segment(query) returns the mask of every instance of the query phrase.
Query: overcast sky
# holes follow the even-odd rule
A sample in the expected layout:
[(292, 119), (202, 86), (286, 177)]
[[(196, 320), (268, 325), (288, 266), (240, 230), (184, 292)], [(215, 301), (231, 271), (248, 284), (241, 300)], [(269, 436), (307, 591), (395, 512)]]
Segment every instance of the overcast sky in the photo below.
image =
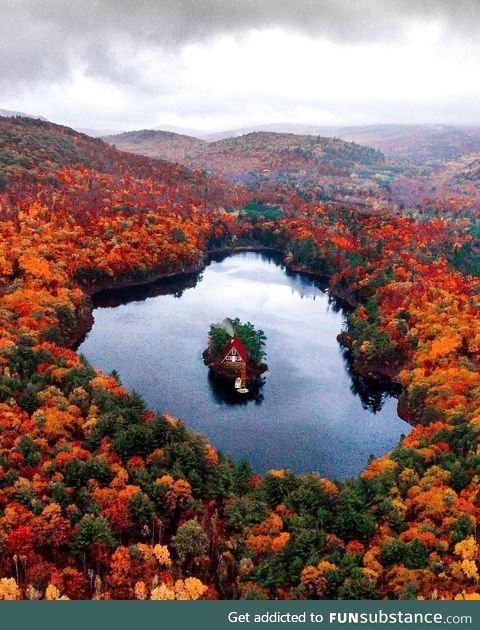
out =
[(265, 123), (354, 124), (392, 122), (436, 122), (480, 124), (480, 0), (0, 0), (0, 108), (19, 110), (44, 116), (53, 121), (84, 128), (136, 129), (168, 124), (210, 131)]

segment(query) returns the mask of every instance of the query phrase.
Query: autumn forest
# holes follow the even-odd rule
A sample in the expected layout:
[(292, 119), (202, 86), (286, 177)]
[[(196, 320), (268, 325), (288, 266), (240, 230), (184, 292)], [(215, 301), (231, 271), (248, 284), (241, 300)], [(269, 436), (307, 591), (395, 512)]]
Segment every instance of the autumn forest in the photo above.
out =
[[(441, 140), (417, 128), (402, 137), (375, 136), (374, 130), (355, 141), (318, 135), (260, 132), (210, 142), (166, 132), (134, 132), (97, 140), (67, 127), (32, 118), (0, 116), (0, 599), (126, 599), (149, 600), (248, 599), (480, 599), (478, 525), (480, 514), (480, 225), (480, 140), (466, 130), (462, 136), (445, 127)], [(188, 430), (188, 419), (153, 413), (138, 394), (126, 391), (116, 373), (104, 374), (74, 351), (92, 326), (92, 297), (101, 290), (138, 284), (203, 269), (212, 253), (246, 250), (275, 250), (288, 268), (328, 282), (328, 292), (349, 304), (348, 322), (338, 341), (351, 352), (355, 371), (400, 385), (399, 413), (413, 428), (391, 451), (369, 462), (359, 477), (341, 481), (276, 469), (258, 475), (246, 461), (236, 462), (216, 451), (206, 437)]]

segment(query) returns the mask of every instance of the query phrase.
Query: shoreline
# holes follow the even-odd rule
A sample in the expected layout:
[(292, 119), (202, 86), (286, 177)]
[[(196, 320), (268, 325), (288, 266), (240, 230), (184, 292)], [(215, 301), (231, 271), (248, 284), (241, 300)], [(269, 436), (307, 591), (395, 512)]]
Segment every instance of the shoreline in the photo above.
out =
[[(85, 296), (83, 305), (76, 312), (76, 325), (68, 331), (63, 331), (67, 346), (75, 350), (79, 347), (91, 329), (94, 323), (93, 315), (95, 296), (107, 292), (137, 287), (146, 287), (162, 280), (181, 280), (202, 272), (216, 255), (232, 255), (243, 252), (271, 253), (286, 256), (285, 249), (252, 244), (248, 245), (231, 246), (214, 249), (204, 253), (202, 257), (194, 264), (184, 267), (181, 271), (171, 272), (153, 268), (145, 279), (145, 272), (131, 273), (125, 276), (97, 283), (83, 283), (79, 285)], [(353, 353), (353, 370), (362, 377), (399, 385), (402, 389), (401, 393), (397, 400), (397, 415), (413, 426), (416, 424), (414, 415), (408, 407), (406, 393), (400, 382), (398, 375), (403, 366), (388, 366), (384, 364), (369, 362), (361, 359)], [(306, 269), (300, 265), (292, 265), (284, 262), (285, 268), (292, 272), (302, 274), (324, 282), (330, 280), (326, 276)], [(355, 308), (361, 304), (347, 293), (339, 293), (328, 287), (328, 293), (351, 308)], [(346, 331), (340, 331), (337, 337), (338, 344), (352, 351), (352, 344), (353, 338)]]

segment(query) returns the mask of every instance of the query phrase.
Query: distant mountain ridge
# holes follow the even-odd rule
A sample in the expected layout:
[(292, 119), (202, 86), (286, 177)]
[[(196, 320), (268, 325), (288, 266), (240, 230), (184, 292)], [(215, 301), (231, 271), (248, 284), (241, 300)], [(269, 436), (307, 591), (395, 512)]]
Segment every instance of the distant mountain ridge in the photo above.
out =
[(443, 160), (456, 159), (463, 155), (480, 151), (480, 126), (461, 126), (441, 124), (390, 124), (347, 126), (322, 126), (285, 123), (272, 123), (245, 128), (228, 130), (204, 136), (210, 141), (239, 136), (253, 132), (265, 131), (339, 138), (343, 140), (374, 148), (384, 153), (386, 157), (394, 160), (421, 163), (431, 160)]
[(29, 114), (19, 111), (9, 110), (0, 108), (0, 117), (19, 117), (37, 119), (44, 121), (47, 121), (47, 119), (41, 116)]
[[(386, 158), (394, 161), (419, 165), (429, 162), (445, 162), (459, 159), (466, 155), (480, 153), (480, 125), (422, 124), (320, 125), (282, 122), (252, 125), (247, 127), (210, 132), (172, 125), (159, 125), (153, 129), (122, 132), (109, 128), (99, 129), (75, 127), (77, 131), (95, 138), (101, 138), (123, 150), (160, 159), (164, 159), (183, 163), (185, 154), (195, 151), (204, 144), (263, 132), (335, 138), (373, 148), (384, 154)], [(0, 117), (22, 117), (47, 121), (44, 117), (17, 111), (0, 108)]]
[(209, 143), (200, 139), (161, 130), (143, 130), (104, 137), (104, 140), (122, 150), (157, 158), (177, 161), (191, 169), (200, 169), (228, 179), (242, 180), (250, 176), (264, 178), (276, 178), (287, 174), (291, 177), (317, 177), (321, 174), (337, 174), (352, 170), (355, 164), (367, 166), (384, 161), (384, 156), (376, 150), (338, 139), (316, 136), (269, 132), (255, 132), (231, 138), (226, 138)]
[(121, 150), (143, 155), (154, 158), (183, 163), (186, 154), (206, 144), (206, 141), (194, 137), (169, 131), (149, 129), (145, 130), (124, 132), (120, 134), (104, 136), (103, 140)]
[[(183, 137), (182, 143), (186, 145), (185, 136), (196, 140), (199, 147), (199, 140), (210, 143), (231, 138), (236, 138), (254, 133), (276, 133), (335, 138), (373, 148), (383, 153), (386, 158), (397, 161), (420, 164), (431, 161), (442, 161), (455, 160), (465, 155), (480, 152), (480, 126), (465, 126), (441, 124), (388, 124), (348, 126), (318, 125), (308, 125), (292, 123), (272, 123), (211, 133), (206, 133), (201, 131), (168, 126), (157, 127), (154, 131), (173, 133)], [(161, 146), (159, 154), (153, 146), (136, 142), (129, 145), (134, 136), (120, 138), (124, 134), (117, 134), (117, 146), (122, 149), (140, 153), (144, 150), (152, 157), (162, 157), (168, 160), (174, 148), (170, 147), (168, 153), (162, 153), (166, 148)], [(135, 134), (140, 132), (126, 132)], [(110, 136), (107, 141), (112, 142)]]
[(201, 139), (208, 140), (211, 134), (207, 132), (203, 132), (200, 130), (191, 128), (172, 125), (161, 125), (154, 127), (154, 130), (159, 131), (165, 131), (175, 133), (181, 135), (185, 135)]
[(102, 138), (109, 135), (113, 135), (124, 132), (114, 129), (107, 128), (101, 129), (86, 128), (80, 127), (71, 127), (75, 130), (79, 132), (94, 138)]
[(355, 165), (370, 166), (383, 162), (385, 157), (377, 150), (335, 138), (287, 133), (265, 132), (254, 132), (236, 137), (223, 139), (203, 145), (185, 157), (184, 164), (192, 168), (208, 170), (216, 175), (239, 181), (247, 176), (272, 179), (285, 177), (302, 178), (317, 178), (321, 175), (345, 174), (354, 170)]
[(353, 127), (341, 127), (328, 129), (318, 128), (326, 135), (333, 134), (343, 139), (353, 141), (367, 146), (371, 146), (383, 152), (388, 158), (404, 162), (422, 163), (430, 161), (443, 161), (453, 160), (467, 154), (480, 152), (480, 127), (466, 127), (436, 124), (426, 125), (376, 125)]
[(58, 174), (64, 167), (74, 168), (79, 165), (98, 173), (113, 173), (118, 177), (123, 173), (129, 173), (138, 178), (157, 180), (175, 189), (175, 198), (179, 200), (195, 198), (199, 204), (229, 205), (235, 192), (235, 187), (170, 161), (154, 159), (117, 150), (104, 141), (90, 137), (71, 128), (33, 118), (0, 117), (0, 146), (2, 150), (2, 164), (0, 184), (0, 190), (20, 179), (24, 182), (34, 182), (42, 178), (48, 177), (51, 184), (56, 185)]

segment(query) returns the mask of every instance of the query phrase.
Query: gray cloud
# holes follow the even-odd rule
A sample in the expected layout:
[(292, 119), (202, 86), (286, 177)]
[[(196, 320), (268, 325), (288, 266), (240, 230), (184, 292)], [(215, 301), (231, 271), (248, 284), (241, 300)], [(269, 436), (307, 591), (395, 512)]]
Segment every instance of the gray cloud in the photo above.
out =
[[(479, 122), (480, 89), (475, 81), (480, 63), (480, 44), (477, 31), (480, 20), (480, 0), (0, 0), (0, 107), (40, 114), (56, 122), (84, 127), (124, 129), (169, 124), (213, 130), (269, 122), (356, 124), (380, 122)], [(436, 22), (443, 27), (440, 41), (436, 29), (411, 31), (411, 25), (423, 25)], [(216, 42), (223, 34), (235, 37), (235, 41)], [(280, 29), (283, 33), (261, 33), (265, 29)], [(188, 51), (187, 44), (207, 44)], [(358, 45), (352, 53), (349, 44)], [(315, 39), (329, 40), (328, 45)]]
[[(226, 33), (239, 34), (248, 30), (275, 27), (345, 42), (401, 39), (406, 26), (414, 20), (439, 20), (453, 33), (468, 37), (476, 35), (480, 18), (480, 3), (476, 0), (84, 0), (80, 2), (69, 0), (0, 0), (0, 84), (7, 93), (16, 87), (38, 81), (60, 81), (68, 77), (72, 70), (81, 67), (91, 76), (102, 77), (113, 82), (135, 82), (135, 53), (158, 47), (173, 51), (187, 43), (207, 40)], [(118, 55), (123, 48), (133, 54), (119, 69)]]

